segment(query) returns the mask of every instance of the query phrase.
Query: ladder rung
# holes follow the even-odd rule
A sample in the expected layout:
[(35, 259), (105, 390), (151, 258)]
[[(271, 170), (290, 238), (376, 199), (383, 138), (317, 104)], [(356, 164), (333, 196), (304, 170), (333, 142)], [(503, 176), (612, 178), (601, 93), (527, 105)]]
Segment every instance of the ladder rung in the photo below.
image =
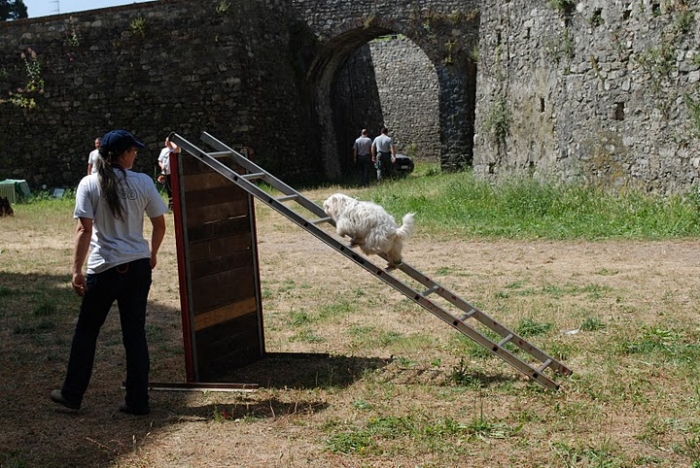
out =
[(222, 156), (229, 156), (233, 154), (231, 151), (217, 151), (219, 152), (215, 152), (207, 153), (207, 155), (214, 158)]
[(543, 372), (548, 366), (552, 364), (553, 360), (552, 358), (548, 359), (538, 368), (538, 372)]
[(514, 336), (512, 333), (508, 335), (502, 340), (498, 343), (498, 346), (501, 347), (511, 340)]
[(321, 218), (311, 221), (312, 225), (313, 223), (314, 225), (332, 221), (332, 218), (330, 217), (323, 217), (325, 218)]
[(425, 297), (435, 292), (439, 289), (440, 286), (436, 284), (437, 285), (435, 285), (421, 293), (422, 296)]
[(260, 173), (253, 173), (242, 175), (241, 177), (247, 180), (264, 178), (265, 177), (267, 176), (267, 173), (262, 172)]
[(290, 200), (294, 200), (298, 198), (299, 198), (299, 194), (292, 194), (290, 195), (282, 196), (275, 199), (276, 201), (281, 202), (285, 202)]
[(475, 309), (471, 309), (471, 310), (463, 315), (460, 319), (460, 321), (464, 322), (467, 319), (476, 314), (476, 310)]

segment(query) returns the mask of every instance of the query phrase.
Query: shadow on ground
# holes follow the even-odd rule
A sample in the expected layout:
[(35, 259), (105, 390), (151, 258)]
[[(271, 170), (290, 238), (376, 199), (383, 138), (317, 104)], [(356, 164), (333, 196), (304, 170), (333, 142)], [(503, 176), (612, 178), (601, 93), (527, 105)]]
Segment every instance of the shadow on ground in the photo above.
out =
[[(67, 410), (51, 402), (48, 396), (52, 389), (59, 388), (64, 377), (79, 301), (70, 288), (68, 276), (6, 273), (0, 273), (0, 371), (0, 467), (91, 467), (111, 465), (122, 457), (131, 455), (157, 437), (159, 433), (184, 422), (206, 422), (223, 419), (274, 418), (285, 415), (323, 411), (328, 405), (320, 396), (296, 398), (293, 402), (283, 401), (269, 392), (239, 393), (207, 396), (201, 392), (151, 392), (152, 414), (136, 418), (116, 411), (123, 398), (124, 361), (118, 313), (114, 308), (109, 315), (100, 335), (92, 380), (79, 411)], [(284, 389), (336, 388), (350, 385), (365, 373), (385, 366), (389, 361), (384, 359), (306, 354), (270, 354), (263, 359), (235, 372), (235, 381), (258, 383), (261, 388)], [(179, 310), (150, 302), (147, 323), (153, 382), (186, 382)]]
[(266, 388), (289, 388), (298, 389), (321, 388), (327, 389), (345, 387), (360, 379), (365, 373), (379, 369), (390, 363), (390, 359), (359, 357), (335, 356), (324, 354), (267, 353), (263, 359), (240, 369), (230, 372), (224, 379), (230, 382), (253, 383)]

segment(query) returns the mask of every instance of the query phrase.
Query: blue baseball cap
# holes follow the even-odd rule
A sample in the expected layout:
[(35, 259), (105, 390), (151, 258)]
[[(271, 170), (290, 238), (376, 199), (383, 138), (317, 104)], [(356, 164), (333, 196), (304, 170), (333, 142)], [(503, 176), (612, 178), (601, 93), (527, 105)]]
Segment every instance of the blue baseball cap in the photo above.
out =
[(145, 146), (142, 142), (138, 140), (130, 133), (124, 130), (114, 130), (105, 134), (102, 138), (101, 143), (101, 147), (106, 149), (108, 151), (112, 151), (116, 153), (121, 153), (133, 147), (141, 148), (145, 148)]

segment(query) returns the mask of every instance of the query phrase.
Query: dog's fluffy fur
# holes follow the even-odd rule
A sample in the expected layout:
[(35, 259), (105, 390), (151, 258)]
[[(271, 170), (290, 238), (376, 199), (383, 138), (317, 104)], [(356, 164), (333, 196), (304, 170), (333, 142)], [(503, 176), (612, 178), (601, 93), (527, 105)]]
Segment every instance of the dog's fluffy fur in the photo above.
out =
[(395, 267), (402, 262), (402, 255), (403, 243), (412, 233), (414, 225), (414, 213), (409, 213), (403, 216), (402, 223), (399, 227), (394, 218), (379, 205), (371, 202), (360, 201), (340, 193), (336, 193), (325, 200), (323, 207), (326, 214), (331, 217), (336, 224), (336, 231), (341, 236), (348, 236), (351, 240), (350, 247), (359, 246), (366, 255), (384, 253), (387, 257), (390, 267)]

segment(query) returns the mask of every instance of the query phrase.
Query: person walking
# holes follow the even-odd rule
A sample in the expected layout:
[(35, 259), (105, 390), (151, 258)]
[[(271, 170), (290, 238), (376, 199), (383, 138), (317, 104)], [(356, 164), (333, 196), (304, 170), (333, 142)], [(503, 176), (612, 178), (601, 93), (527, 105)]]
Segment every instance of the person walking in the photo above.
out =
[(173, 195), (171, 181), (170, 159), (170, 155), (180, 153), (180, 149), (177, 145), (170, 141), (170, 134), (165, 141), (165, 146), (161, 151), (158, 158), (158, 162), (161, 172), (164, 177), (164, 183), (168, 197), (168, 209), (172, 211), (173, 205)]
[(96, 138), (94, 142), (95, 149), (89, 153), (87, 169), (87, 175), (93, 174), (97, 173), (97, 161), (99, 157), (99, 150), (101, 142), (101, 138)]
[(357, 166), (359, 163), (360, 175), (360, 180), (361, 186), (365, 187), (369, 186), (369, 178), (372, 168), (373, 159), (371, 153), (372, 139), (368, 137), (368, 133), (367, 129), (362, 129), (360, 137), (357, 138), (353, 146), (353, 161)]
[[(97, 338), (113, 303), (117, 301), (126, 357), (126, 391), (124, 403), (118, 407), (121, 412), (134, 415), (144, 415), (150, 412), (148, 389), (150, 362), (145, 330), (146, 307), (152, 279), (152, 270), (157, 264), (157, 257), (166, 229), (164, 214), (167, 209), (152, 180), (148, 175), (131, 171), (138, 150), (146, 146), (125, 130), (115, 130), (103, 135), (99, 152), (98, 173), (84, 177), (78, 185), (74, 215), (77, 220), (72, 267), (72, 288), (82, 299), (72, 342), (66, 375), (62, 387), (50, 392), (51, 401), (76, 411), (80, 408), (91, 377), (95, 355)], [(149, 217), (153, 228), (149, 245), (143, 235), (144, 213)], [(87, 276), (82, 272), (87, 257)]]
[(371, 146), (372, 152), (372, 159), (375, 163), (377, 168), (377, 176), (379, 181), (386, 179), (391, 178), (393, 165), (396, 159), (396, 152), (392, 138), (388, 136), (388, 129), (383, 126), (380, 135), (374, 139)]

